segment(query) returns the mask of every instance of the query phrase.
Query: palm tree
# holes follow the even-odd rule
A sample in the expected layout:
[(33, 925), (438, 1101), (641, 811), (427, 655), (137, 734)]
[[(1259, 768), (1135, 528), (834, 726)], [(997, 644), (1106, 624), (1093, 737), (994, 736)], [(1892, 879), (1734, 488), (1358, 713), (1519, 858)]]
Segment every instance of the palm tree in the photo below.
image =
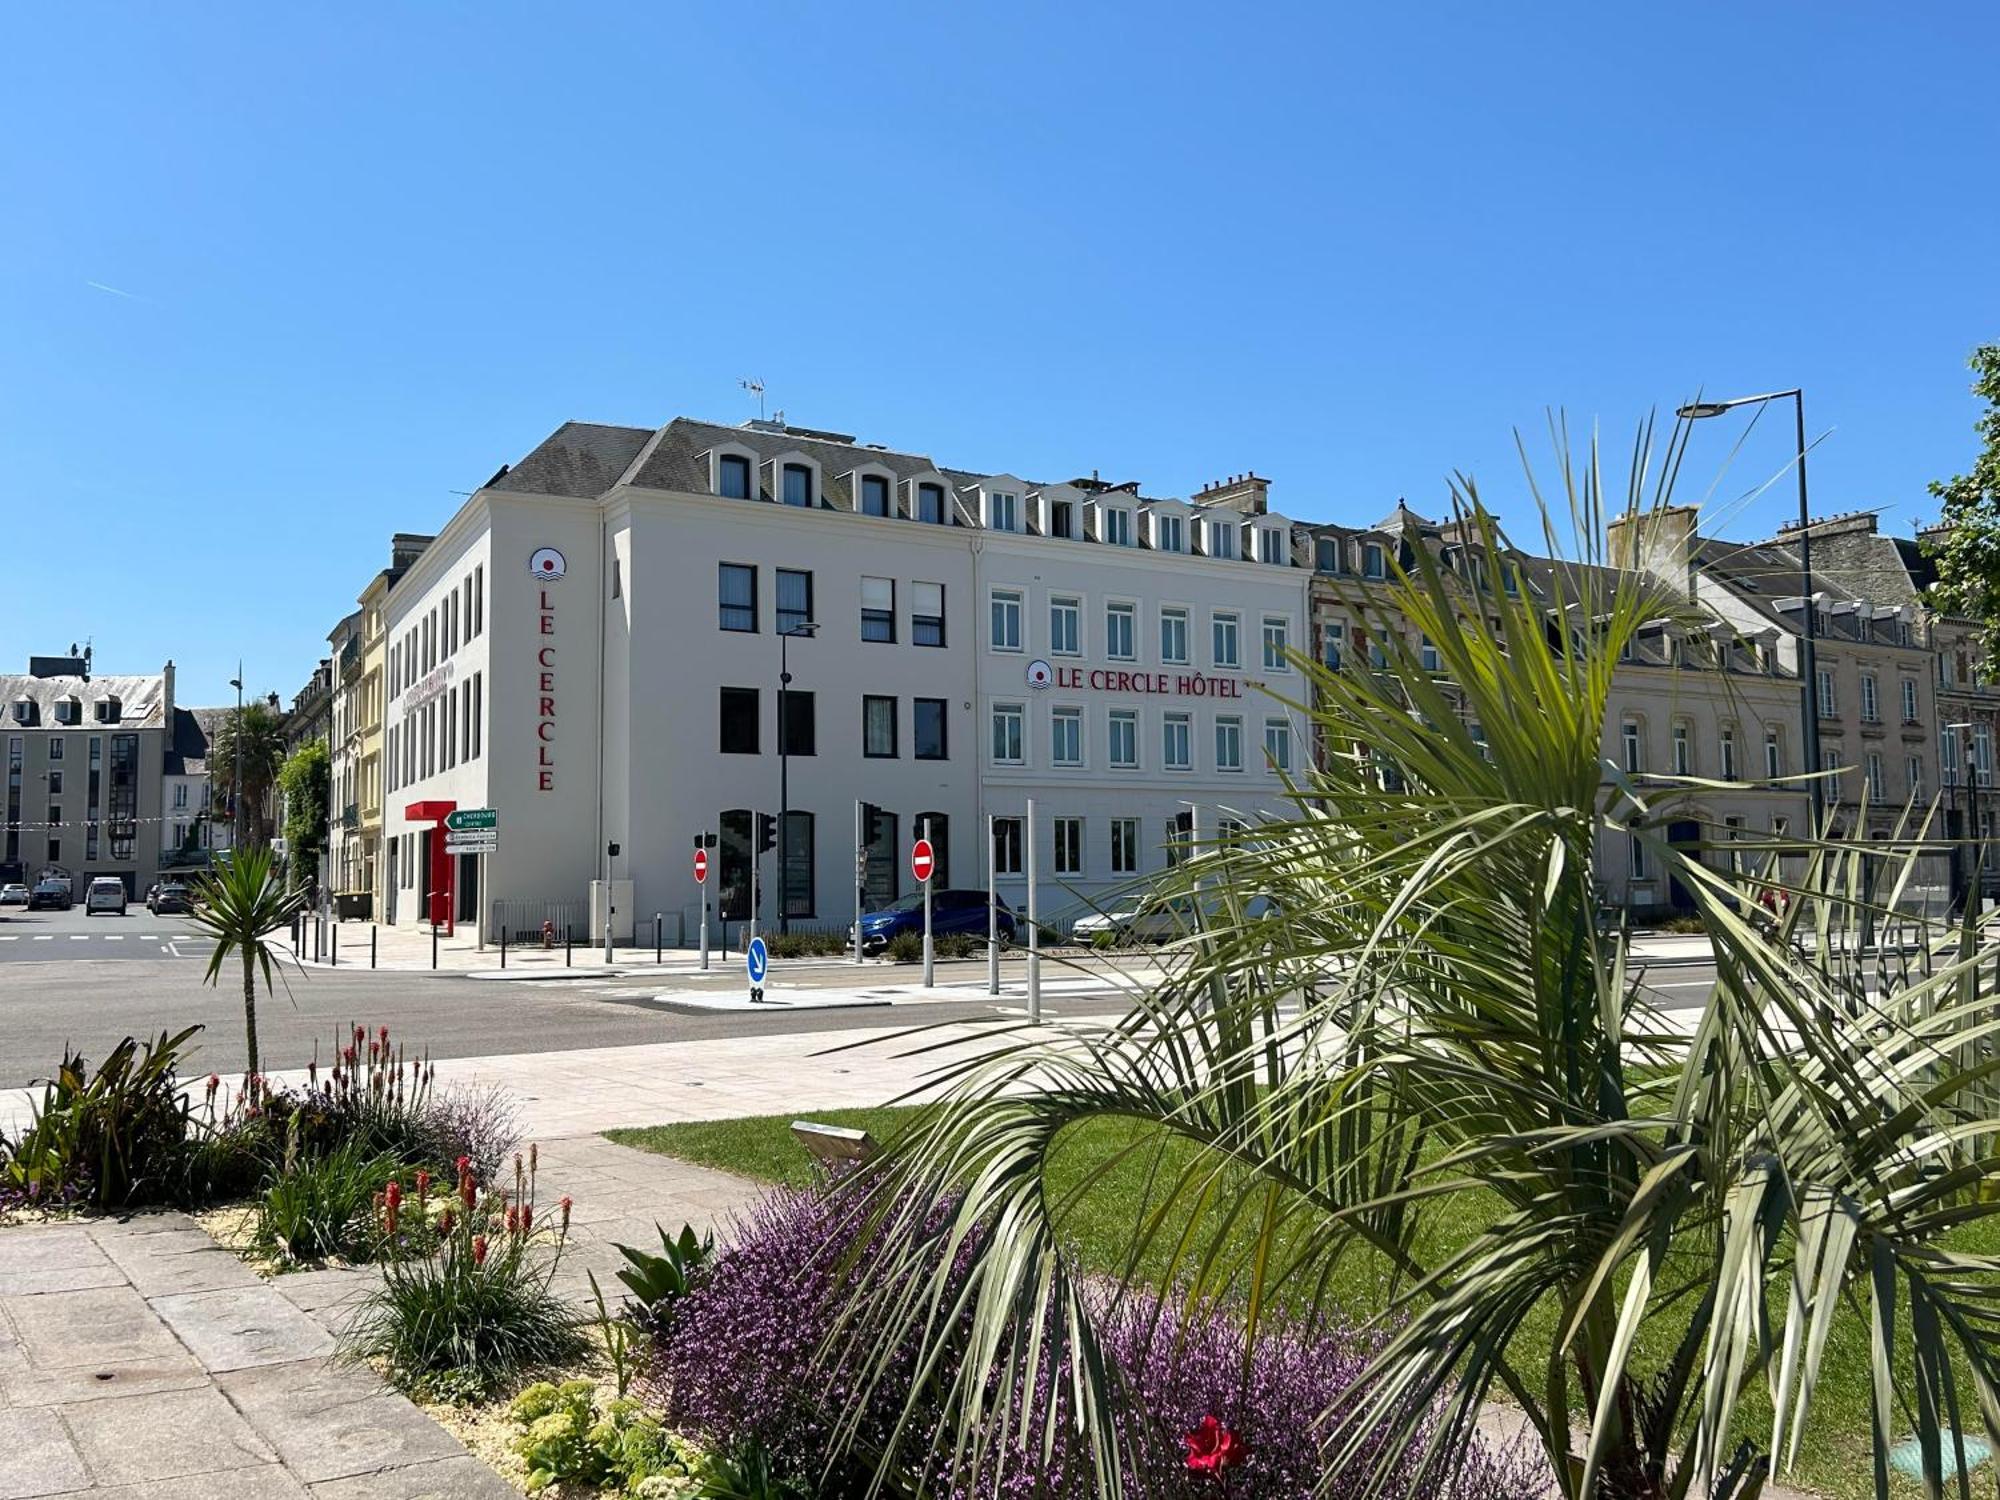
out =
[(235, 798), (236, 744), (240, 732), (242, 743), (241, 771), (244, 820), (242, 825), (245, 844), (258, 845), (270, 842), (269, 810), (271, 795), (288, 753), (284, 730), (284, 714), (263, 700), (251, 700), (238, 711), (233, 709), (220, 718), (207, 758), (212, 784)]
[(241, 959), (248, 1074), (261, 1072), (256, 1017), (256, 977), (261, 967), (265, 989), (272, 989), (273, 951), (265, 938), (289, 922), (302, 902), (302, 893), (286, 890), (277, 875), (271, 851), (260, 847), (235, 852), (229, 861), (197, 882), (197, 898), (192, 918), (198, 928), (216, 942), (203, 979), (215, 985), (226, 961), (232, 953)]
[[(1951, 1430), (1977, 1413), (2000, 1445), (2000, 1261), (1947, 1244), (1946, 1231), (2000, 1211), (1981, 1183), (2000, 1163), (1989, 933), (1933, 927), (1897, 911), (1921, 832), (1864, 849), (1805, 833), (1746, 877), (1712, 869), (1666, 834), (1700, 781), (1621, 776), (1600, 749), (1614, 666), (1637, 629), (1687, 606), (1600, 562), (1601, 480), (1594, 446), (1582, 466), (1561, 465), (1583, 555), (1510, 592), (1417, 551), (1383, 603), (1353, 601), (1387, 658), (1386, 671), (1330, 671), (1302, 659), (1320, 753), (1277, 817), (1209, 839), (1155, 889), (1206, 914), (1164, 982), (1108, 1029), (1015, 1034), (950, 1074), (942, 1105), (849, 1182), (873, 1204), (875, 1235), (846, 1282), (840, 1353), (859, 1358), (864, 1393), (916, 1344), (946, 1399), (948, 1431), (898, 1435), (980, 1460), (999, 1442), (1040, 1445), (1006, 1403), (1053, 1369), (1096, 1452), (1102, 1494), (1124, 1492), (1112, 1413), (1121, 1394), (1093, 1332), (1105, 1304), (1146, 1279), (1203, 1306), (1229, 1298), (1254, 1336), (1273, 1308), (1333, 1312), (1337, 1277), (1358, 1256), (1381, 1275), (1384, 1340), (1353, 1400), (1322, 1416), (1329, 1479), (1415, 1462), (1441, 1475), (1490, 1396), (1518, 1405), (1568, 1500), (1676, 1500), (1696, 1490), (1753, 1495), (1772, 1461), (1795, 1461), (1833, 1324), (1845, 1300), (1862, 1310), (1872, 1347), (1874, 1486), (1884, 1496), (1898, 1408), (1916, 1430), (1928, 1490), (1970, 1485)], [(1649, 1005), (1598, 908), (1600, 842), (1630, 837), (1690, 893), (1715, 949), (1716, 986), (1686, 1027)], [(1140, 1153), (1149, 1188), (1108, 1291), (1072, 1261), (1047, 1187), (1049, 1154), (1075, 1125), (1109, 1117), (1157, 1126)], [(1458, 481), (1460, 559), (1517, 557), (1464, 479)], [(1775, 1416), (1761, 1447), (1735, 1441), (1740, 1396), (1767, 1381)], [(1625, 505), (1642, 525), (1668, 488), (1649, 484), (1649, 438), (1641, 434)], [(1856, 962), (1863, 921), (1918, 957)], [(1791, 897), (1774, 927), (1751, 915), (1782, 867)], [(1428, 1231), (1468, 1215), (1486, 1218), (1468, 1240)], [(1913, 1401), (1897, 1389), (1897, 1361), (1914, 1370)], [(931, 1207), (948, 1188), (958, 1196), (941, 1224)], [(1411, 643), (1423, 637), (1440, 659), (1428, 670)]]

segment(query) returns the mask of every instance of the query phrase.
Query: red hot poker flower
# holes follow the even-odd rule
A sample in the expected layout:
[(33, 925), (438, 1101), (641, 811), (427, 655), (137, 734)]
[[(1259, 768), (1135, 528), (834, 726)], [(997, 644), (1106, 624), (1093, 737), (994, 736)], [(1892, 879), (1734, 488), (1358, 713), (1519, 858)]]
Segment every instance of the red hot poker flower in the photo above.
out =
[(483, 1266), (488, 1252), (488, 1241), (484, 1235), (475, 1235), (472, 1244), (472, 1253), (475, 1266)]
[(402, 1199), (402, 1191), (399, 1181), (392, 1178), (386, 1185), (383, 1195), (383, 1200), (386, 1212), (387, 1230), (392, 1236), (397, 1232), (400, 1203)]
[(1193, 1472), (1216, 1474), (1243, 1463), (1249, 1455), (1249, 1446), (1211, 1414), (1203, 1418), (1199, 1426), (1184, 1437), (1187, 1454), (1187, 1468)]
[(566, 1230), (569, 1225), (573, 1201), (570, 1196), (566, 1195), (559, 1200), (560, 1218), (561, 1229)]
[(445, 1209), (440, 1214), (437, 1221), (437, 1231), (440, 1238), (449, 1237), (456, 1219), (449, 1209)]

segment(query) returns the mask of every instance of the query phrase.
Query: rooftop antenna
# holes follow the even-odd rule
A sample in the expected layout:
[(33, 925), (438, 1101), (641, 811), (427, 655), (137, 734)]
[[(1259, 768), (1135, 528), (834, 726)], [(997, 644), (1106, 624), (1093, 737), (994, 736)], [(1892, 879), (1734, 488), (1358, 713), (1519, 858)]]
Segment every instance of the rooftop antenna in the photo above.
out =
[(740, 380), (738, 385), (747, 392), (755, 395), (758, 401), (760, 422), (765, 419), (765, 385), (762, 380), (754, 377)]

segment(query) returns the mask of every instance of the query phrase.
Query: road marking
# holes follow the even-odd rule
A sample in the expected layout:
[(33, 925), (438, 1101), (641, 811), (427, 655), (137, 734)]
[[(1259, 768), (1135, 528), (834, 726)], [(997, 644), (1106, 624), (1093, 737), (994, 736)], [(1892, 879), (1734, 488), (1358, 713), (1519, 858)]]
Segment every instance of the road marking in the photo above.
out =
[(44, 934), (42, 935), (34, 935), (33, 941), (52, 941), (54, 935), (50, 934)]
[(68, 937), (73, 941), (86, 941), (90, 940), (91, 934), (72, 934)]
[(106, 934), (104, 940), (111, 941), (120, 941), (125, 940), (125, 934)]
[(0, 942), (7, 941), (15, 941), (19, 940), (19, 935), (0, 935)]

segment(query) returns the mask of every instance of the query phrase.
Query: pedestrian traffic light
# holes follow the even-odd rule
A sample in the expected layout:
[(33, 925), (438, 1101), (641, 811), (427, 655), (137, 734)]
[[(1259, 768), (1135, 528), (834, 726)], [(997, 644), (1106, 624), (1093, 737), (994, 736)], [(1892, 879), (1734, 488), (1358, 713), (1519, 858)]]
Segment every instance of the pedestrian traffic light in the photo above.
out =
[(861, 810), (862, 814), (862, 841), (864, 845), (871, 845), (879, 841), (883, 831), (884, 810), (874, 803), (863, 802)]
[(758, 813), (757, 820), (756, 853), (761, 855), (774, 849), (776, 844), (776, 818), (770, 814)]

